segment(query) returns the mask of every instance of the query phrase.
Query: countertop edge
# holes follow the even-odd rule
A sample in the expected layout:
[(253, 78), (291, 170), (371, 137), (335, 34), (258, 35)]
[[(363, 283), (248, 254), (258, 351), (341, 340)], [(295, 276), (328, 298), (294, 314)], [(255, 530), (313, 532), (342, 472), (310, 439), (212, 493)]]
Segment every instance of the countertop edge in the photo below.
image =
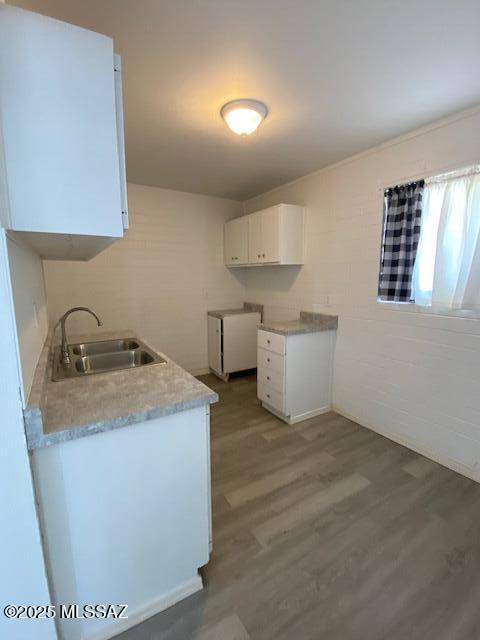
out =
[(264, 306), (261, 304), (248, 302), (244, 302), (242, 307), (228, 309), (208, 310), (206, 315), (220, 319), (235, 315), (245, 315), (251, 313), (260, 313), (261, 318), (262, 320)]
[[(218, 394), (199, 381), (196, 381), (205, 387), (205, 391), (200, 390), (197, 394), (187, 399), (169, 403), (123, 415), (102, 419), (97, 422), (75, 425), (71, 425), (44, 433), (44, 414), (49, 376), (51, 372), (51, 348), (55, 343), (54, 333), (51, 328), (48, 333), (35, 370), (32, 386), (23, 412), (24, 418), (24, 427), (28, 450), (31, 451), (57, 444), (147, 421), (218, 402), (219, 398)], [(130, 329), (95, 334), (96, 340), (119, 334), (124, 335), (137, 335)], [(156, 353), (166, 358), (167, 362), (188, 375), (194, 377), (165, 354), (161, 354), (144, 340), (143, 342)], [(62, 384), (61, 380), (51, 384)]]
[(29, 429), (27, 436), (27, 444), (29, 452), (57, 444), (67, 442), (91, 435), (107, 432), (128, 426), (175, 414), (182, 411), (186, 411), (218, 402), (219, 398), (218, 393), (212, 393), (197, 397), (185, 402), (179, 402), (155, 408), (129, 415), (106, 419), (107, 424), (97, 423), (75, 426), (45, 434), (41, 420), (41, 414), (39, 410), (40, 423)]
[(259, 329), (280, 335), (288, 336), (297, 335), (303, 335), (311, 333), (317, 333), (329, 331), (334, 331), (337, 329), (334, 327), (327, 327), (307, 329), (308, 328), (303, 328), (288, 330), (283, 330), (271, 328), (267, 325), (260, 324), (258, 327)]

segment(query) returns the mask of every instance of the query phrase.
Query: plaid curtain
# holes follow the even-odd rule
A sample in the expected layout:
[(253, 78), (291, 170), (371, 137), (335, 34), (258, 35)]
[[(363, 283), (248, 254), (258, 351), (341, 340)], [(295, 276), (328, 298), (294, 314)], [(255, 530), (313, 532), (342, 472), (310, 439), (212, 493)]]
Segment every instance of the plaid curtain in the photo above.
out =
[(384, 207), (384, 226), (379, 279), (378, 296), (380, 300), (400, 302), (412, 302), (412, 283), (413, 271), (420, 234), (420, 229), (424, 180), (411, 184), (398, 186), (385, 190)]

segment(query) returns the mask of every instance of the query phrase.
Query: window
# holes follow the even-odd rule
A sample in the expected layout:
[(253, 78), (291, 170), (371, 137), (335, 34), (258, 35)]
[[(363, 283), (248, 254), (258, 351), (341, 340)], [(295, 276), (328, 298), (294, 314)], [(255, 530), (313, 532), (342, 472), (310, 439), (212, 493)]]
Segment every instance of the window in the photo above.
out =
[(406, 185), (401, 185), (385, 191), (385, 211), (378, 297), (380, 301), (412, 303), (424, 306), (451, 309), (480, 310), (480, 166), (449, 173)]

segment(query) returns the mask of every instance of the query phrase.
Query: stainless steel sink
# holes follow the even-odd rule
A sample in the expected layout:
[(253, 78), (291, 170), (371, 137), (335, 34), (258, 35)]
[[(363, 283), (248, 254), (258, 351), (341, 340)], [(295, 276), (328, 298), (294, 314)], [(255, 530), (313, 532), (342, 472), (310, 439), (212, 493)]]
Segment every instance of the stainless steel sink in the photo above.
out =
[(121, 338), (123, 339), (74, 344), (68, 346), (71, 363), (67, 365), (62, 363), (60, 346), (55, 347), (53, 355), (53, 374), (52, 379), (56, 381), (69, 378), (81, 377), (87, 375), (102, 373), (118, 370), (135, 368), (157, 364), (165, 364), (165, 360), (136, 338)]
[(139, 348), (139, 344), (136, 340), (130, 339), (119, 339), (117, 340), (111, 340), (77, 344), (72, 346), (72, 352), (74, 355), (85, 356), (118, 352), (134, 350)]
[(80, 357), (75, 362), (75, 367), (78, 372), (83, 373), (91, 373), (115, 369), (136, 367), (152, 363), (154, 359), (150, 354), (144, 351), (138, 349), (113, 353), (105, 353), (100, 355)]

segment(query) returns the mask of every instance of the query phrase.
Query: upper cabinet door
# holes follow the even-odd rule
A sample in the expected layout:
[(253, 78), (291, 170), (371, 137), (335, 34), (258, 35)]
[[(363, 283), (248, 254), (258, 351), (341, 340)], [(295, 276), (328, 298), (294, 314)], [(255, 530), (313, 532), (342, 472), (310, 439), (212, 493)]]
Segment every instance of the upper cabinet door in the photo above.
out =
[[(0, 72), (1, 154), (4, 175), (0, 177), (8, 188), (8, 197), (4, 203), (3, 222), (8, 228), (20, 231), (109, 237), (114, 238), (123, 236), (122, 213), (122, 192), (118, 143), (117, 119), (113, 43), (111, 39), (90, 31), (8, 5), (0, 4)], [(119, 94), (117, 82), (117, 102)]]
[(225, 225), (224, 231), (225, 233), (224, 237), (225, 265), (234, 266), (248, 263), (248, 222), (246, 217), (240, 217), (229, 221)]
[(277, 206), (266, 209), (261, 212), (262, 218), (262, 262), (267, 263), (276, 263), (280, 262), (280, 208)]
[(263, 254), (265, 253), (264, 249), (262, 225), (262, 211), (260, 211), (249, 215), (245, 217), (248, 219), (248, 245), (249, 249), (248, 254), (248, 260), (249, 264), (258, 264), (263, 262), (264, 260)]

